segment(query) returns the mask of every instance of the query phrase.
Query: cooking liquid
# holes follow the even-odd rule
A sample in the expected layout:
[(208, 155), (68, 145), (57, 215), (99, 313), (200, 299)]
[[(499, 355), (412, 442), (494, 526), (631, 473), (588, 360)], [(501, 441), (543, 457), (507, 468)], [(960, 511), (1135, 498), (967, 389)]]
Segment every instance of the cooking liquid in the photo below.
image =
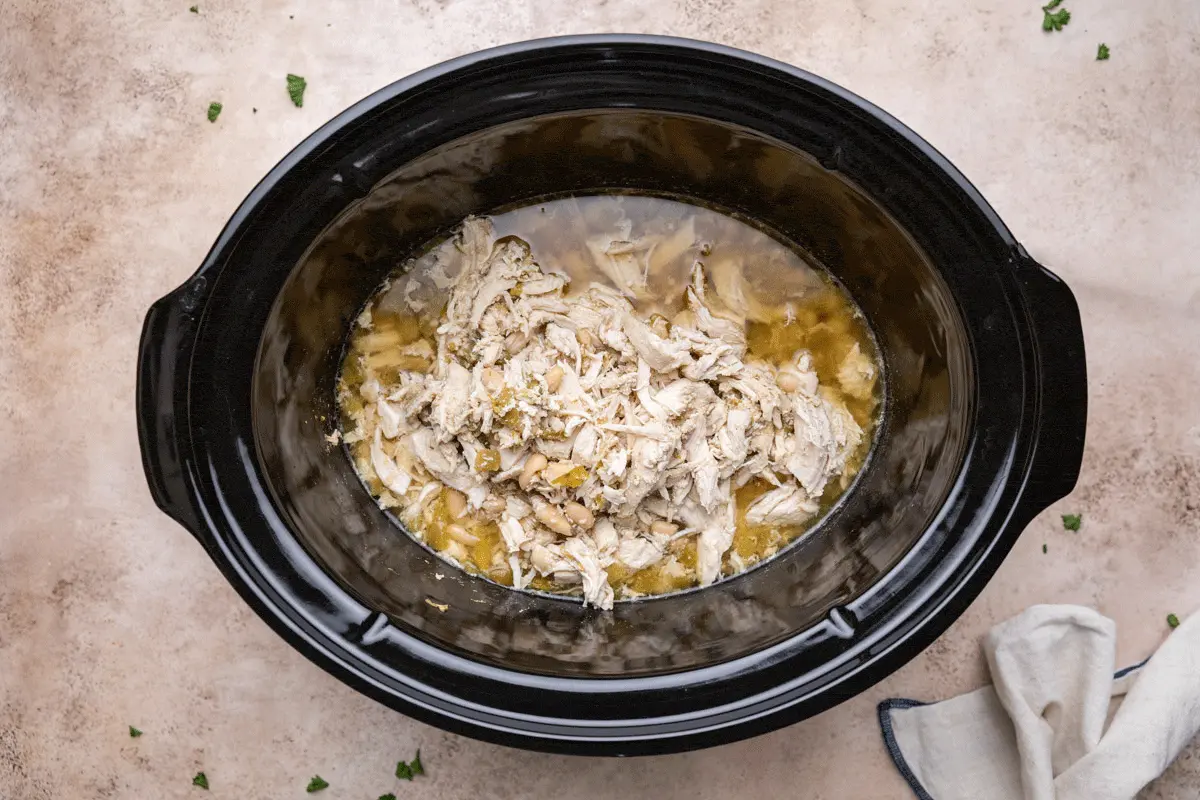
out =
[[(626, 219), (633, 225), (626, 238), (663, 234), (667, 236), (652, 254), (648, 280), (650, 300), (634, 303), (640, 318), (658, 313), (669, 319), (682, 308), (693, 262), (699, 257), (711, 276), (723, 269), (739, 269), (751, 289), (746, 299), (755, 319), (746, 323), (748, 353), (777, 365), (790, 361), (798, 350), (809, 350), (822, 388), (843, 402), (863, 431), (863, 439), (841, 479), (831, 479), (820, 501), (821, 510), (803, 526), (751, 525), (743, 518), (750, 503), (773, 487), (765, 478), (755, 478), (736, 491), (737, 528), (731, 549), (747, 566), (770, 557), (818, 522), (834, 505), (865, 461), (876, 428), (881, 395), (880, 380), (871, 395), (863, 400), (840, 391), (836, 372), (854, 344), (878, 366), (877, 348), (864, 319), (846, 292), (823, 271), (811, 266), (801, 254), (758, 229), (731, 216), (706, 208), (670, 199), (633, 195), (607, 194), (552, 200), (490, 216), (498, 237), (515, 236), (527, 242), (537, 263), (564, 271), (572, 278), (568, 293), (584, 292), (590, 283), (608, 281), (593, 262), (585, 241), (590, 237), (612, 233)], [(369, 302), (374, 325), (353, 330), (342, 367), (339, 385), (343, 432), (354, 429), (351, 413), (361, 408), (362, 358), (385, 380), (389, 370), (429, 370), (433, 364), (416, 356), (397, 354), (396, 348), (425, 338), (436, 352), (436, 328), (441, 322), (448, 290), (430, 275), (433, 259), (420, 257), (400, 267)], [(452, 549), (465, 569), (506, 585), (513, 584), (505, 548), (497, 523), (479, 517), (454, 518), (444, 491), (427, 505), (414, 535), (440, 554)], [(693, 587), (695, 578), (676, 575), (657, 564), (633, 573), (616, 563), (608, 568), (609, 580), (621, 599), (623, 587), (639, 594), (659, 594)], [(694, 536), (673, 542), (675, 558), (692, 572), (697, 561)], [(357, 441), (348, 447), (361, 475), (369, 474), (369, 441)], [(561, 586), (539, 575), (530, 588), (564, 594), (578, 594), (578, 587)], [(387, 507), (396, 501), (376, 478), (369, 479), (368, 490)], [(476, 542), (465, 545), (452, 539), (447, 529), (454, 523), (464, 526)], [(428, 304), (422, 313), (413, 313), (405, 294)], [(406, 288), (411, 275), (422, 279), (418, 292)], [(737, 572), (726, 553), (722, 575)]]

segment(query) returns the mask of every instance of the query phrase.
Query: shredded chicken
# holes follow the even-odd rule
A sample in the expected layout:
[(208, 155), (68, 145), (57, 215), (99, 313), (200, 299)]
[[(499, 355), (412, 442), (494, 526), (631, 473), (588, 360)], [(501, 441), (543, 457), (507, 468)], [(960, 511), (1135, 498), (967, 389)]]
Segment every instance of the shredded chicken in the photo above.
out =
[[(833, 393), (822, 391), (807, 351), (780, 367), (747, 355), (745, 325), (757, 311), (731, 267), (722, 265), (716, 290), (700, 262), (693, 265), (684, 308), (671, 319), (639, 314), (633, 302), (645, 293), (648, 264), (654, 247), (677, 258), (695, 237), (691, 229), (653, 245), (625, 238), (588, 241), (598, 272), (611, 282), (574, 287), (566, 274), (535, 262), (527, 244), (511, 236), (497, 240), (489, 221), (471, 217), (437, 255), (439, 265), (459, 262), (433, 348), (426, 341), (406, 346), (405, 356), (430, 360), (386, 372), (367, 369), (358, 393), (362, 403), (344, 440), (371, 442), (368, 468), (399, 502), (409, 520), (419, 520), (434, 491), (446, 486), (465, 496), (467, 510), (496, 520), (515, 587), (527, 586), (536, 575), (579, 588), (585, 604), (611, 609), (615, 595), (605, 570), (617, 564), (629, 573), (656, 565), (678, 572), (692, 571), (700, 586), (717, 580), (736, 533), (735, 491), (755, 477), (775, 486), (744, 511), (747, 521), (760, 525), (800, 525), (812, 517), (829, 482), (841, 478), (864, 433)], [(876, 366), (856, 347), (837, 373), (841, 390), (856, 397), (873, 390)], [(685, 567), (675, 556), (679, 539), (695, 539), (695, 567)], [(451, 558), (465, 556), (468, 539), (444, 551)], [(357, 324), (369, 331), (372, 316), (366, 311)]]

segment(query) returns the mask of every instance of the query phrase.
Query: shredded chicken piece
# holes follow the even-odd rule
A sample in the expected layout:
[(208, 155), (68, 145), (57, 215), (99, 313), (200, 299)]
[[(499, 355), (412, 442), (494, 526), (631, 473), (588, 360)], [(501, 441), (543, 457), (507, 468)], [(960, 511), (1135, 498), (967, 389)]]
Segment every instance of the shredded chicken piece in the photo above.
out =
[(801, 525), (817, 513), (819, 506), (801, 487), (793, 483), (789, 483), (772, 490), (761, 496), (747, 509), (746, 518), (749, 523), (757, 525), (775, 524), (784, 525)]
[[(468, 218), (455, 238), (436, 253), (443, 281), (452, 287), (434, 345), (407, 352), (430, 357), (428, 368), (364, 372), (354, 434), (371, 441), (368, 468), (401, 503), (410, 521), (428, 512), (430, 486), (451, 488), (498, 525), (514, 586), (526, 586), (538, 576), (579, 587), (585, 604), (611, 609), (615, 596), (605, 570), (615, 564), (633, 572), (658, 564), (684, 570), (665, 550), (673, 539), (692, 536), (697, 544), (694, 577), (702, 586), (719, 579), (736, 531), (735, 490), (756, 476), (776, 486), (746, 509), (746, 521), (758, 525), (799, 525), (817, 513), (818, 500), (831, 480), (841, 478), (864, 433), (835, 395), (821, 390), (807, 352), (780, 368), (747, 354), (745, 319), (763, 314), (748, 298), (736, 270), (722, 266), (715, 299), (709, 299), (709, 277), (697, 261), (685, 292), (686, 308), (671, 320), (640, 315), (632, 302), (646, 293), (648, 273), (656, 259), (681, 257), (695, 235), (691, 229), (662, 241), (590, 240), (588, 249), (610, 285), (572, 286), (566, 274), (536, 263), (527, 245), (513, 236), (497, 240), (488, 220)], [(877, 368), (856, 346), (837, 372), (841, 392), (863, 398), (873, 389)], [(372, 316), (365, 312), (357, 324), (370, 330)]]
[(862, 352), (857, 342), (841, 363), (837, 374), (839, 385), (846, 394), (861, 399), (870, 397), (874, 389), (877, 373), (877, 368), (870, 358)]

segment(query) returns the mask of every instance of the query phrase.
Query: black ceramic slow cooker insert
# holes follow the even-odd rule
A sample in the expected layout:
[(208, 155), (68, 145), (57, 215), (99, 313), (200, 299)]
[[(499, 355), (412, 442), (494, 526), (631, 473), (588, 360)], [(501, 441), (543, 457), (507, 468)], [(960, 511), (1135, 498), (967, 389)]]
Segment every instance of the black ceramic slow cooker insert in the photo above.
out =
[[(242, 597), (293, 646), (341, 680), (397, 710), (450, 730), (509, 745), (571, 753), (632, 754), (676, 751), (732, 741), (809, 717), (861, 691), (916, 655), (949, 625), (981, 590), (1032, 517), (1072, 488), (1080, 466), (1086, 409), (1085, 363), (1077, 305), (1066, 286), (1029, 257), (967, 180), (916, 134), (862, 99), (796, 68), (728, 48), (654, 36), (591, 36), (528, 42), (460, 58), (397, 82), (352, 107), (307, 139), (269, 173), (233, 216), (195, 276), (149, 310), (139, 352), (138, 419), (145, 470), (158, 505), (195, 535)], [(778, 557), (706, 589), (618, 604), (609, 614), (574, 601), (513, 591), (449, 567), (399, 529), (372, 501), (344, 454), (324, 440), (337, 421), (333, 381), (353, 318), (384, 276), (413, 251), (466, 217), (551, 197), (614, 190), (678, 197), (735, 212), (803, 248), (851, 292), (879, 341), (886, 374), (887, 408), (873, 455), (853, 488), (823, 523)]]

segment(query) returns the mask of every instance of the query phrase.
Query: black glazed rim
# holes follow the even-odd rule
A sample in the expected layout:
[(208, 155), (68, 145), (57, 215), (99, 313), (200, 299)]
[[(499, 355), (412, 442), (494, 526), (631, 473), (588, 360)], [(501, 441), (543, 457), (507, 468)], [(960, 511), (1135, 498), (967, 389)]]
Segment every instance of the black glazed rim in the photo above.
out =
[[(849, 92), (785, 64), (716, 45), (648, 36), (585, 36), (527, 42), (465, 56), (395, 83), (350, 108), (307, 139), (268, 174), (233, 216), (199, 270), (184, 286), (155, 305), (146, 319), (139, 370), (139, 429), (147, 475), (157, 503), (198, 537), (222, 571), (256, 612), (301, 652), (346, 683), (398, 710), (447, 729), (505, 744), (552, 751), (615, 755), (679, 751), (740, 739), (809, 717), (867, 688), (916, 655), (957, 617), (993, 574), (1029, 518), (1073, 487), (1080, 460), (1086, 398), (1078, 314), (1069, 290), (1028, 258), (978, 192), (940, 154), (893, 118)], [(726, 70), (821, 97), (856, 123), (876, 129), (928, 183), (980, 252), (975, 269), (985, 288), (951, 284), (971, 338), (981, 404), (997, 391), (1021, 394), (1018, 412), (1004, 436), (972, 437), (960, 479), (937, 520), (884, 582), (907, 589), (901, 598), (868, 590), (815, 627), (764, 651), (701, 669), (639, 678), (570, 679), (498, 669), (439, 650), (362, 606), (312, 560), (276, 513), (254, 452), (252, 422), (229, 387), (248, 380), (221, 349), (221, 273), (242, 249), (258, 245), (247, 236), (269, 205), (315, 170), (364, 119), (459, 81), (500, 73), (530, 61), (604, 63), (609, 53), (658, 65)], [(370, 188), (370, 165), (352, 164), (337, 174), (343, 192), (323, 200), (345, 205), (347, 184), (361, 196)], [(903, 222), (902, 200), (884, 191), (876, 199)], [(818, 156), (831, 164), (852, 156), (833, 141)], [(1002, 346), (988, 325), (1011, 331)], [(829, 654), (814, 670), (813, 653)], [(996, 306), (1004, 307), (1008, 318), (996, 320)]]

